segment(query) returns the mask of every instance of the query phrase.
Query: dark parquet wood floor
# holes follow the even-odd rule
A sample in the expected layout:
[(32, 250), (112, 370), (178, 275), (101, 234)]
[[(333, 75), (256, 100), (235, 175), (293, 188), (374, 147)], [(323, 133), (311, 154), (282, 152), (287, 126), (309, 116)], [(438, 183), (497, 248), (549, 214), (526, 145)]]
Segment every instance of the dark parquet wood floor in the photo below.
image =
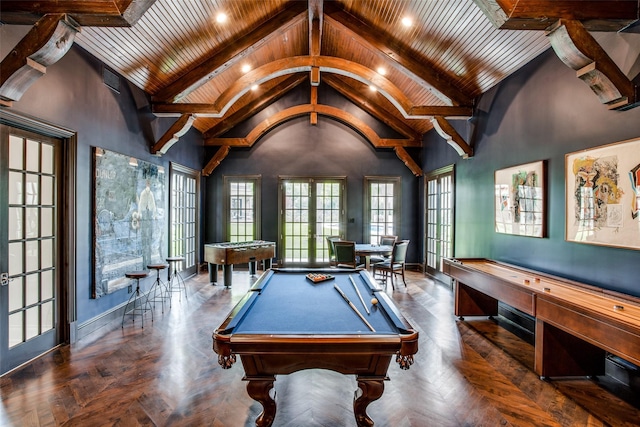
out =
[[(246, 394), (242, 365), (238, 362), (231, 370), (221, 370), (212, 349), (212, 333), (253, 281), (247, 271), (238, 270), (234, 273), (232, 289), (210, 285), (206, 273), (187, 281), (189, 300), (174, 298), (172, 308), (163, 312), (156, 308), (153, 324), (147, 316), (143, 330), (138, 318), (135, 323), (128, 321), (122, 329), (119, 321), (71, 346), (64, 346), (0, 378), (0, 426), (196, 426), (233, 427), (252, 426), (262, 407)], [(408, 319), (420, 333), (420, 348), (411, 370), (403, 371), (393, 362), (382, 398), (369, 406), (368, 412), (378, 426), (402, 427), (415, 426), (640, 426), (640, 411), (590, 379), (543, 382), (533, 372), (533, 348), (490, 320), (482, 319), (459, 321), (452, 314), (452, 291), (446, 286), (435, 282), (416, 272), (408, 272), (408, 287), (388, 291)], [(322, 427), (355, 426), (352, 401), (356, 385), (355, 378), (321, 370), (308, 370), (277, 378), (275, 385), (278, 408), (274, 427)]]

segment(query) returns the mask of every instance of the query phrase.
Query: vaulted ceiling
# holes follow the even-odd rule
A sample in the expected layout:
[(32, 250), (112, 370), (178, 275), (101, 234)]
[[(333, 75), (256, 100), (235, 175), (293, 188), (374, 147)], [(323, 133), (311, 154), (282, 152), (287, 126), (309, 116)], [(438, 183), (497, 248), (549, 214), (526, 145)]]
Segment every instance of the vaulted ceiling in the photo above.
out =
[[(13, 1), (1, 0), (0, 19), (3, 24), (27, 24), (35, 27), (0, 64), (0, 103), (10, 107), (47, 68), (56, 62), (75, 42), (150, 95), (155, 115), (175, 117), (175, 124), (149, 148), (152, 153), (164, 153), (192, 126), (204, 134), (205, 145), (220, 147), (203, 172), (209, 174), (234, 146), (249, 147), (267, 131), (292, 117), (307, 116), (313, 124), (319, 115), (331, 117), (357, 129), (376, 147), (393, 149), (416, 175), (421, 172), (404, 148), (421, 146), (422, 135), (433, 128), (464, 157), (473, 155), (472, 146), (455, 131), (450, 120), (471, 118), (478, 97), (552, 45), (560, 60), (575, 70), (609, 109), (625, 109), (638, 105), (638, 87), (625, 75), (591, 36), (589, 31), (634, 31), (639, 15), (639, 0), (592, 1), (526, 0), (175, 0)], [(280, 111), (259, 125), (244, 138), (224, 138), (227, 131), (303, 83), (309, 90), (309, 102)], [(364, 122), (342, 110), (318, 103), (318, 92), (329, 86), (403, 136), (396, 139), (380, 138)], [(226, 13), (227, 20), (220, 23), (217, 19), (219, 13)]]

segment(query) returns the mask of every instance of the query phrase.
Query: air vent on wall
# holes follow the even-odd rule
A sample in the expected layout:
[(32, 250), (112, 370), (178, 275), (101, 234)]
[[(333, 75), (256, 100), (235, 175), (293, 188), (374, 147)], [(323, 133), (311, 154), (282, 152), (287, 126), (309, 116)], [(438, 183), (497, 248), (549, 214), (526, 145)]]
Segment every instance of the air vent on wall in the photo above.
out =
[(103, 81), (106, 85), (117, 93), (120, 93), (120, 76), (107, 68), (103, 66)]

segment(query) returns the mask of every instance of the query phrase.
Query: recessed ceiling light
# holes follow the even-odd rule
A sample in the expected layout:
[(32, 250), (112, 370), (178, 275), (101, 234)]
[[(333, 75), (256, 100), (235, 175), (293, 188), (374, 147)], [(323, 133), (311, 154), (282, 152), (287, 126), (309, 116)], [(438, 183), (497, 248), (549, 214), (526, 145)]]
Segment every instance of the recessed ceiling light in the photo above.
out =
[(377, 70), (378, 74), (382, 75), (382, 76), (386, 75), (386, 69), (383, 67), (379, 67)]
[(253, 89), (253, 91), (257, 90), (259, 86), (258, 84), (254, 84), (251, 88), (252, 91)]
[(413, 23), (411, 18), (409, 17), (403, 17), (401, 21), (402, 25), (406, 27), (410, 27)]
[(216, 22), (220, 23), (224, 23), (226, 22), (228, 18), (226, 14), (223, 12), (221, 12), (217, 14), (216, 18)]
[(251, 66), (248, 64), (244, 64), (241, 69), (242, 72), (245, 73), (246, 73), (251, 70)]

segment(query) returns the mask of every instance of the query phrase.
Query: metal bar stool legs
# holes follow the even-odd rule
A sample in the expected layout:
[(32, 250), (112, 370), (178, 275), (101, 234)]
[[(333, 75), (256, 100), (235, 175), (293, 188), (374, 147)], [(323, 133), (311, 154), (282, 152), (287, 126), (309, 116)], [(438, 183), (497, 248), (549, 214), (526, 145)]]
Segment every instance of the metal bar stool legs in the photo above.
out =
[(188, 299), (187, 294), (185, 283), (182, 277), (178, 272), (177, 263), (184, 261), (184, 257), (169, 257), (165, 260), (170, 264), (169, 267), (170, 273), (168, 283), (168, 292), (172, 293), (174, 292), (178, 292), (181, 300), (182, 291), (184, 291), (185, 299)]
[[(141, 279), (147, 277), (150, 273), (147, 271), (137, 271), (133, 272), (129, 272), (125, 273), (125, 277), (136, 280), (136, 288), (130, 297), (125, 307), (122, 322), (122, 327), (124, 327), (124, 322), (125, 316), (129, 313), (131, 313), (133, 322), (135, 322), (135, 315), (141, 315), (142, 323), (142, 328), (144, 328), (144, 314), (147, 310), (151, 312), (152, 320), (153, 322), (153, 312), (148, 300), (147, 295), (141, 293), (139, 283)], [(133, 308), (128, 311), (129, 304), (133, 304)], [(145, 302), (141, 301), (142, 298)]]
[(169, 266), (166, 264), (150, 264), (146, 267), (151, 270), (156, 270), (157, 274), (156, 280), (151, 287), (148, 295), (150, 299), (148, 300), (153, 303), (155, 309), (155, 302), (161, 302), (162, 306), (162, 313), (164, 313), (164, 304), (165, 300), (169, 300), (169, 307), (171, 307), (171, 300), (169, 291), (168, 284), (164, 282), (160, 279), (160, 271), (165, 269)]

